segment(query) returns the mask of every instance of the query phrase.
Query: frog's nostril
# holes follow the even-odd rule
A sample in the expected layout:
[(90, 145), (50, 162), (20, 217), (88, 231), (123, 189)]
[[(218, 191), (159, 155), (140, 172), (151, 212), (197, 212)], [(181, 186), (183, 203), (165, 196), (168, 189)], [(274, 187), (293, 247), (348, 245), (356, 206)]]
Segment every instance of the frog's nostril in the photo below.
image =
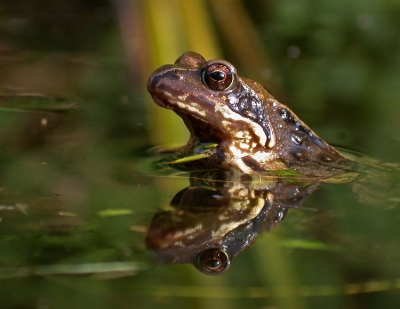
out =
[(180, 75), (178, 70), (177, 69), (173, 69), (171, 73), (172, 73), (172, 77), (176, 79), (180, 79), (179, 78)]

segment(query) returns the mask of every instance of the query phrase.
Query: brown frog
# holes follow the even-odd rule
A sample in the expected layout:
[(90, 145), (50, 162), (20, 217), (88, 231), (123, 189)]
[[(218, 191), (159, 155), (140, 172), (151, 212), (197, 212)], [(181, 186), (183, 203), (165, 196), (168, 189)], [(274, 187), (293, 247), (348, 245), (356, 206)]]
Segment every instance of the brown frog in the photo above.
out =
[[(162, 66), (151, 75), (148, 82), (148, 90), (156, 103), (162, 107), (174, 110), (183, 120), (191, 134), (188, 143), (177, 152), (177, 157), (188, 157), (200, 152), (207, 153), (203, 158), (191, 164), (189, 169), (204, 167), (231, 169), (236, 169), (248, 174), (260, 172), (290, 170), (307, 176), (320, 177), (328, 177), (353, 168), (353, 161), (343, 155), (320, 138), (286, 106), (280, 103), (262, 86), (256, 82), (239, 76), (234, 66), (225, 60), (215, 60), (207, 61), (196, 52), (185, 52), (174, 64)], [(204, 150), (203, 145), (217, 145), (210, 150)]]

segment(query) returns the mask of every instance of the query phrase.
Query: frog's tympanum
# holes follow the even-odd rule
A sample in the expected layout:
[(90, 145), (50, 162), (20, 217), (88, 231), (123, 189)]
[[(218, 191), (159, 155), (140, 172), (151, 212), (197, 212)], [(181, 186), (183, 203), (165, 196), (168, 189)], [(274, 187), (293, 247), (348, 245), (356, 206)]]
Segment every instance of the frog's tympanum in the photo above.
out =
[[(174, 110), (183, 120), (191, 134), (188, 143), (177, 153), (177, 157), (193, 156), (200, 152), (208, 152), (206, 157), (186, 165), (189, 169), (201, 166), (228, 169), (236, 169), (248, 174), (265, 171), (293, 170), (308, 176), (324, 177), (334, 175), (351, 168), (351, 161), (321, 139), (287, 107), (279, 102), (261, 85), (251, 80), (239, 77), (234, 66), (225, 60), (206, 61), (202, 56), (194, 52), (185, 52), (174, 64), (162, 66), (152, 74), (148, 82), (148, 89), (156, 103), (165, 108)], [(203, 145), (213, 144), (218, 145), (211, 150), (204, 150)]]
[(283, 220), (289, 208), (298, 208), (303, 199), (315, 190), (320, 182), (307, 182), (303, 180), (297, 180), (288, 181), (280, 177), (271, 177), (263, 179), (261, 175), (244, 175), (233, 170), (229, 171), (217, 170), (218, 171), (192, 173), (190, 179), (192, 185), (176, 194), (171, 203), (174, 209), (157, 213), (153, 218), (146, 237), (147, 247), (155, 252), (159, 263), (190, 263), (202, 272), (209, 275), (220, 275), (228, 270), (234, 257), (243, 250), (253, 244), (259, 234), (270, 230)]

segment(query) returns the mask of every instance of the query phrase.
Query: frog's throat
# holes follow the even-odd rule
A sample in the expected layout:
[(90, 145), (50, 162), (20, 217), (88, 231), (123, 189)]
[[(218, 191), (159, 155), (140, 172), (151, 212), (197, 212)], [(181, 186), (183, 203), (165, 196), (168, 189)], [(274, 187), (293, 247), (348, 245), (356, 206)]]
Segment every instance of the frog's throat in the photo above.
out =
[[(165, 90), (161, 92), (163, 97), (153, 95), (154, 101), (160, 106), (168, 109), (172, 109), (178, 112), (184, 113), (210, 124), (222, 132), (239, 140), (250, 141), (254, 135), (257, 139), (257, 143), (264, 147), (268, 146), (271, 149), (276, 143), (275, 133), (271, 132), (269, 141), (263, 128), (259, 124), (248, 118), (242, 116), (225, 105), (216, 103), (214, 105), (202, 106), (201, 103), (194, 102), (190, 102), (187, 96), (182, 97), (183, 100), (176, 99), (172, 94)], [(243, 126), (243, 130), (237, 130), (237, 128)]]

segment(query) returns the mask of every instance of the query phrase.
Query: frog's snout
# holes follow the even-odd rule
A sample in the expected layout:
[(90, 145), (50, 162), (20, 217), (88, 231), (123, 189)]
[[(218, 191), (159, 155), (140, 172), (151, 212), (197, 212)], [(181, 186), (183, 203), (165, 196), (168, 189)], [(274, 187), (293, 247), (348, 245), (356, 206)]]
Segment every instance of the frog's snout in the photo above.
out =
[(177, 75), (178, 75), (176, 68), (176, 66), (172, 65), (168, 64), (170, 65), (166, 65), (162, 66), (153, 72), (149, 78), (147, 83), (147, 87), (148, 91), (152, 94), (161, 86), (159, 85), (167, 84), (169, 80), (174, 80), (178, 79)]

